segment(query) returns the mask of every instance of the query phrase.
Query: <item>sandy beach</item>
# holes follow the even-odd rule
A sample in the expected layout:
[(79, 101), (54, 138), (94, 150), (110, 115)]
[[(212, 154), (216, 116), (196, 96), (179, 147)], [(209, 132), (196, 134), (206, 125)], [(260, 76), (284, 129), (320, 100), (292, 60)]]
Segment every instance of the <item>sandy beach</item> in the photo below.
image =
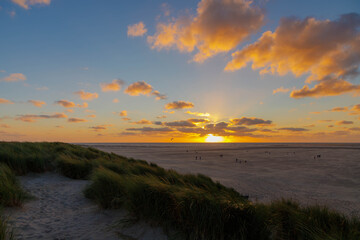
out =
[(349, 215), (360, 215), (360, 144), (354, 144), (231, 144), (217, 144), (86, 144), (104, 151), (111, 152), (128, 157), (150, 161), (168, 169), (173, 169), (183, 173), (202, 173), (227, 186), (232, 187), (242, 194), (249, 195), (251, 200), (266, 202), (281, 198), (291, 198), (303, 204), (321, 204)]

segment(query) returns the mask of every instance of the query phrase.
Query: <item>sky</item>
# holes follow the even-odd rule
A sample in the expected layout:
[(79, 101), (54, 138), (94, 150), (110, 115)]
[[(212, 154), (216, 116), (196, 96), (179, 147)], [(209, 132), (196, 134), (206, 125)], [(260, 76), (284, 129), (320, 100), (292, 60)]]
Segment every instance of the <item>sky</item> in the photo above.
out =
[(334, 142), (360, 142), (360, 2), (356, 0), (253, 0), (144, 1), (92, 0), (0, 0), (0, 141), (122, 142)]

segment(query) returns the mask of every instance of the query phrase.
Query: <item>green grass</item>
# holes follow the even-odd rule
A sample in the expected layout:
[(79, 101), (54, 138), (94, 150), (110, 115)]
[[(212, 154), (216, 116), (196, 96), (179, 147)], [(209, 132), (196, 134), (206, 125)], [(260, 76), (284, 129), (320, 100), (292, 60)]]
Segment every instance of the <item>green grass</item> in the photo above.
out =
[(281, 200), (268, 204), (253, 203), (234, 190), (215, 182), (210, 178), (204, 175), (180, 174), (172, 170), (166, 170), (154, 164), (149, 164), (145, 161), (130, 159), (110, 153), (106, 153), (92, 148), (86, 148), (74, 145), (61, 143), (8, 143), (2, 142), (0, 146), (0, 169), (9, 177), (6, 181), (10, 198), (1, 199), (9, 206), (20, 205), (25, 198), (10, 169), (16, 174), (21, 175), (31, 172), (55, 171), (74, 179), (91, 179), (91, 184), (85, 189), (84, 194), (104, 208), (125, 208), (138, 220), (144, 220), (161, 227), (169, 234), (175, 233), (182, 239), (200, 239), (215, 240), (247, 239), (251, 240), (274, 239), (289, 239), (293, 240), (312, 239), (337, 239), (356, 240), (360, 239), (360, 220), (356, 218), (348, 218), (339, 213), (320, 206), (301, 207), (296, 201)]

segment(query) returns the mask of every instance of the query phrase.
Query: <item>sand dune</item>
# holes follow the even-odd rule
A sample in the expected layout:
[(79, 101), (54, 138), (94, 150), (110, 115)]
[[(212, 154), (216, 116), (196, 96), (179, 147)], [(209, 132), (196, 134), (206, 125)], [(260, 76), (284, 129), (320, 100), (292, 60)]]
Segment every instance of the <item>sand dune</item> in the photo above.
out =
[(31, 174), (20, 178), (22, 185), (37, 199), (27, 202), (21, 209), (13, 208), (7, 208), (5, 214), (10, 216), (10, 225), (15, 228), (15, 234), (17, 239), (37, 239), (71, 239), (82, 240), (97, 239), (101, 240), (122, 239), (137, 239), (148, 240), (157, 239), (161, 240), (167, 238), (160, 229), (150, 227), (144, 223), (140, 223), (126, 229), (114, 228), (113, 226), (120, 220), (126, 218), (126, 212), (118, 210), (102, 210), (96, 204), (85, 198), (82, 192), (85, 187), (89, 182), (84, 180), (75, 180), (64, 177), (55, 173), (46, 173), (42, 174)]
[[(238, 192), (249, 195), (250, 199), (265, 202), (283, 197), (297, 200), (304, 204), (317, 204), (325, 205), (349, 215), (360, 215), (360, 144), (92, 144), (90, 145), (104, 151), (112, 152), (129, 157), (150, 161), (169, 169), (174, 169), (182, 173), (202, 173), (207, 175), (227, 186), (235, 188)], [(322, 155), (318, 159), (316, 155)]]

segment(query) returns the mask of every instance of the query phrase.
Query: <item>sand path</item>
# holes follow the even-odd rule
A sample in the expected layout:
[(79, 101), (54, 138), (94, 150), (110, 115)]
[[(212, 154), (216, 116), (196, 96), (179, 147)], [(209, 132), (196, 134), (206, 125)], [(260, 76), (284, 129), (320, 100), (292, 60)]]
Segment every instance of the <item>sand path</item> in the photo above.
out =
[(137, 224), (126, 230), (112, 227), (119, 219), (123, 219), (126, 215), (126, 212), (121, 210), (103, 210), (83, 195), (82, 191), (89, 182), (84, 180), (73, 180), (59, 175), (55, 173), (47, 173), (43, 174), (31, 174), (19, 178), (24, 188), (32, 194), (36, 199), (28, 202), (21, 208), (10, 208), (6, 209), (6, 214), (10, 216), (10, 223), (15, 229), (16, 238), (20, 240), (23, 239), (67, 239), (105, 239), (109, 240), (114, 239), (122, 239), (126, 240), (141, 239), (145, 240), (158, 239), (167, 239), (160, 229), (152, 228), (144, 223)]

